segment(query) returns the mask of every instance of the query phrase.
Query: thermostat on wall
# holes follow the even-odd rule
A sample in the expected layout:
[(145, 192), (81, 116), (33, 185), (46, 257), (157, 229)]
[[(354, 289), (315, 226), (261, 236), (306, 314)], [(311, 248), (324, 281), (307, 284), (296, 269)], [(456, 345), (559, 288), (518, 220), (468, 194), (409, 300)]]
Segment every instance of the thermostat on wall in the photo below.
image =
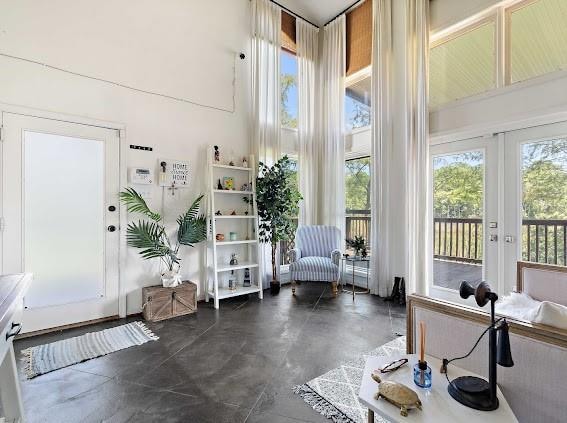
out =
[(129, 182), (132, 184), (148, 185), (153, 184), (154, 178), (154, 173), (152, 169), (145, 167), (134, 167), (129, 169)]

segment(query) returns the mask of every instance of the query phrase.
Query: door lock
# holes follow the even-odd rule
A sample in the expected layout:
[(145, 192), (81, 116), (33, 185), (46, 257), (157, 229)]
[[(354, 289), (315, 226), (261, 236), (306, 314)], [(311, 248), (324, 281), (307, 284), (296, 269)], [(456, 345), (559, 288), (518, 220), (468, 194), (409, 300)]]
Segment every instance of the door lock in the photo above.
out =
[(110, 232), (114, 232), (116, 229), (117, 228), (113, 225), (111, 225), (107, 227), (107, 230)]

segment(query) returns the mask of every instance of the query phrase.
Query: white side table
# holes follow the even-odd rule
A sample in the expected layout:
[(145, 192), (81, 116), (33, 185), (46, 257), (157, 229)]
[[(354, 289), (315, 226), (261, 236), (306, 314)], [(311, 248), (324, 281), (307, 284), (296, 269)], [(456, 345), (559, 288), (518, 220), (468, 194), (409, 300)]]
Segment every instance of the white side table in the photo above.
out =
[[(495, 423), (513, 423), (517, 420), (501, 391), (498, 388), (499, 408), (493, 411), (480, 411), (465, 406), (457, 402), (448, 394), (447, 387), (448, 383), (445, 375), (440, 373), (441, 360), (426, 355), (427, 364), (432, 368), (432, 387), (428, 389), (418, 387), (413, 380), (413, 368), (419, 359), (416, 354), (401, 356), (388, 356), (372, 357), (367, 359), (358, 398), (362, 404), (368, 408), (368, 423), (374, 423), (374, 413), (378, 414), (389, 421), (411, 423), (415, 422), (442, 423), (472, 422)], [(418, 395), (423, 405), (422, 410), (410, 409), (407, 417), (401, 416), (399, 408), (381, 398), (377, 400), (373, 398), (380, 386), (370, 377), (373, 371), (381, 368), (395, 360), (404, 357), (408, 358), (409, 362), (398, 370), (388, 373), (380, 374), (381, 380), (389, 380), (401, 383), (413, 389)], [(451, 364), (448, 368), (448, 375), (450, 379), (466, 375), (475, 375)]]

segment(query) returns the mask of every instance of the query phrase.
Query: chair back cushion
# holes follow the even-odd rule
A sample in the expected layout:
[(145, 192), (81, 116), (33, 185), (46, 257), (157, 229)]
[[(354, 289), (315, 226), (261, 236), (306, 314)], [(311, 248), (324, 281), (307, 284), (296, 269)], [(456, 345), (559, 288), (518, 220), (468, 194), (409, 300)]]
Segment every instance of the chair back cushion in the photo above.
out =
[(295, 241), (298, 248), (300, 249), (302, 257), (309, 257), (313, 256), (320, 257), (330, 257), (332, 251), (336, 249), (340, 249), (340, 231), (337, 227), (331, 226), (313, 225), (311, 226), (301, 226), (297, 229)]

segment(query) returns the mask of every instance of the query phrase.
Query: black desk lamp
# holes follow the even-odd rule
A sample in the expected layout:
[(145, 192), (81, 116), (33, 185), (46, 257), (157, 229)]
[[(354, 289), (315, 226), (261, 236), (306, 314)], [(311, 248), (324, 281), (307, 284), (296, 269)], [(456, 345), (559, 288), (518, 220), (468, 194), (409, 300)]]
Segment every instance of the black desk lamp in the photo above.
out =
[[(495, 303), (498, 298), (497, 294), (492, 292), (490, 286), (485, 282), (480, 283), (476, 289), (467, 282), (463, 281), (460, 286), (460, 296), (465, 299), (474, 294), (478, 306), (482, 307), (490, 301), (491, 305), (491, 322), (489, 327), (482, 333), (469, 353), (464, 356), (449, 360), (443, 359), (442, 373), (446, 373), (448, 363), (468, 357), (474, 350), (486, 332), (489, 332), (489, 380), (471, 376), (463, 376), (449, 381), (448, 392), (453, 398), (462, 404), (475, 409), (486, 411), (498, 409), (499, 403), (497, 395), (497, 364), (507, 368), (514, 365), (511, 354), (508, 325), (504, 317), (495, 321)], [(496, 336), (498, 332), (498, 343)]]

